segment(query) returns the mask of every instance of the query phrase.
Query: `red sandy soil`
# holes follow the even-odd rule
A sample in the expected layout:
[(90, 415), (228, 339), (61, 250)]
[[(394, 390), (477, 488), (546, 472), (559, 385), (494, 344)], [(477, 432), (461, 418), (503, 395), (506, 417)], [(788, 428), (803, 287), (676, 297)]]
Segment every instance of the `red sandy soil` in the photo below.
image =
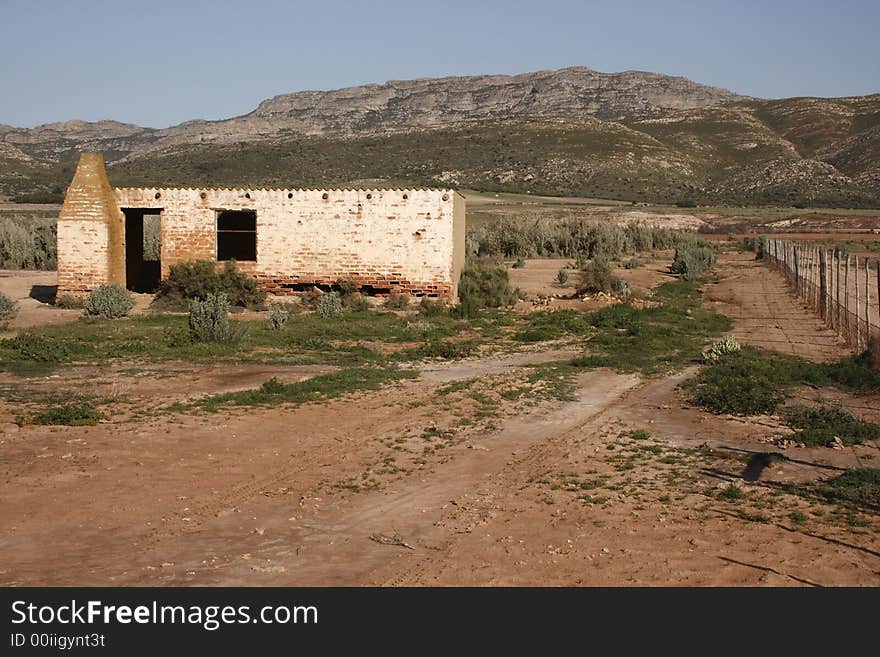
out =
[[(161, 412), (84, 427), (15, 427), (9, 409), (0, 407), (0, 558), (0, 584), (7, 585), (542, 585), (879, 585), (880, 575), (876, 513), (847, 514), (825, 503), (780, 491), (777, 483), (810, 481), (840, 473), (840, 468), (877, 463), (877, 443), (844, 450), (792, 448), (751, 481), (742, 481), (748, 451), (777, 451), (762, 440), (780, 428), (771, 418), (716, 417), (691, 406), (678, 384), (694, 371), (648, 379), (606, 371), (581, 373), (572, 401), (498, 398), (496, 417), (463, 425), (461, 419), (474, 417), (476, 403), (467, 390), (439, 395), (438, 386), (476, 378), (487, 394), (523, 379), (525, 364), (571, 357), (572, 353), (537, 351), (432, 365), (416, 380), (327, 402), (290, 407), (258, 407), (203, 415)], [(782, 278), (743, 254), (722, 261), (720, 282), (707, 288), (707, 300), (734, 318), (734, 332), (742, 341), (822, 360), (843, 356), (846, 349), (784, 290)], [(316, 373), (303, 368), (193, 366), (127, 388), (125, 393), (141, 404), (215, 391), (250, 387), (272, 375), (289, 381)], [(126, 372), (80, 370), (27, 384), (40, 388), (74, 385), (93, 376), (105, 390), (124, 383)], [(749, 494), (745, 500), (725, 501), (717, 493), (734, 480)], [(846, 405), (878, 408), (877, 400), (840, 396)], [(650, 432), (648, 439), (620, 434), (638, 429)]]

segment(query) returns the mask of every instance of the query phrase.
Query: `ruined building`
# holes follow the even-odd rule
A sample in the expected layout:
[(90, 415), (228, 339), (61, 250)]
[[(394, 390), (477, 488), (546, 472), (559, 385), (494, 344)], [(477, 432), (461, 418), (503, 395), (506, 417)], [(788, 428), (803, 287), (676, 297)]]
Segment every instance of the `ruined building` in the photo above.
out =
[[(195, 260), (236, 261), (238, 268), (253, 275), (267, 292), (280, 295), (293, 294), (316, 286), (331, 286), (340, 278), (354, 279), (365, 293), (382, 295), (394, 292), (455, 300), (465, 250), (465, 200), (457, 191), (436, 189), (380, 190), (111, 188), (101, 153), (83, 153), (70, 186), (58, 219), (58, 293), (83, 295), (103, 283), (117, 283), (135, 291), (152, 291), (175, 263)], [(145, 241), (145, 225), (156, 227), (153, 245)]]

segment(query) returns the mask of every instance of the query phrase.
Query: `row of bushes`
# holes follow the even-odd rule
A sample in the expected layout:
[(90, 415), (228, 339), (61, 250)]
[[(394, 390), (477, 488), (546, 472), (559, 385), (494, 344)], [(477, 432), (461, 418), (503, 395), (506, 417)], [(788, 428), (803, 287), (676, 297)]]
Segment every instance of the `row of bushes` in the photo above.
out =
[(0, 269), (52, 270), (57, 268), (56, 251), (56, 219), (36, 217), (29, 215), (13, 215), (11, 216), (0, 216)]
[(673, 248), (676, 240), (682, 233), (672, 229), (640, 223), (631, 223), (620, 225), (581, 218), (539, 219), (532, 221), (499, 219), (468, 228), (466, 249), (470, 256), (498, 256), (507, 258), (560, 257), (575, 258), (582, 255), (588, 258), (604, 257), (610, 260), (631, 254)]

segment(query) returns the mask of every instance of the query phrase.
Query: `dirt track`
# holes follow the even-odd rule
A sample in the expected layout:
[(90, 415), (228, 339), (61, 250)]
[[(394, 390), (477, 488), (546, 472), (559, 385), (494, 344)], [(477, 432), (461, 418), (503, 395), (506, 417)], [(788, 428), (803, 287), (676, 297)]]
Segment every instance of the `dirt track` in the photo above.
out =
[[(648, 380), (599, 370), (580, 375), (574, 401), (505, 406), (497, 422), (455, 429), (456, 414), (467, 411), (467, 397), (439, 406), (436, 387), (449, 381), (512, 376), (525, 364), (571, 355), (541, 352), (434, 366), (419, 379), (374, 392), (292, 409), (266, 408), (207, 415), (158, 415), (145, 420), (66, 429), (2, 424), (3, 481), (0, 485), (0, 584), (231, 585), (345, 584), (416, 585), (564, 584), (577, 585), (671, 584), (676, 585), (880, 585), (880, 556), (875, 545), (876, 527), (856, 529), (815, 516), (802, 525), (788, 520), (789, 511), (813, 508), (774, 489), (772, 484), (826, 476), (875, 456), (877, 444), (853, 450), (798, 450), (794, 460), (771, 466), (749, 490), (756, 510), (769, 516), (758, 522), (741, 517), (742, 507), (717, 502), (716, 489), (742, 476), (741, 450), (765, 450), (766, 425), (710, 415), (690, 407), (676, 387), (689, 373)], [(825, 359), (844, 352), (755, 261), (738, 256), (722, 265), (722, 279), (707, 295), (734, 319), (738, 338), (797, 354), (804, 339), (810, 354)], [(186, 391), (195, 383), (191, 373), (163, 378), (163, 391)], [(200, 388), (231, 383), (196, 375)], [(620, 434), (639, 428), (652, 436), (638, 441)]]

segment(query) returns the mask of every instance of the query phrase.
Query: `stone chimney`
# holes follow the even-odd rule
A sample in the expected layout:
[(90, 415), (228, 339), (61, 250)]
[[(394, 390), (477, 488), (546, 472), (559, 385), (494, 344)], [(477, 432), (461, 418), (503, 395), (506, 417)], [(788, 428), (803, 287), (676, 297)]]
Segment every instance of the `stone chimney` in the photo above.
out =
[(118, 206), (115, 193), (107, 178), (103, 153), (82, 153), (72, 181), (67, 190), (59, 216), (57, 234), (58, 294), (84, 295), (104, 283), (117, 283), (125, 287), (124, 217)]

